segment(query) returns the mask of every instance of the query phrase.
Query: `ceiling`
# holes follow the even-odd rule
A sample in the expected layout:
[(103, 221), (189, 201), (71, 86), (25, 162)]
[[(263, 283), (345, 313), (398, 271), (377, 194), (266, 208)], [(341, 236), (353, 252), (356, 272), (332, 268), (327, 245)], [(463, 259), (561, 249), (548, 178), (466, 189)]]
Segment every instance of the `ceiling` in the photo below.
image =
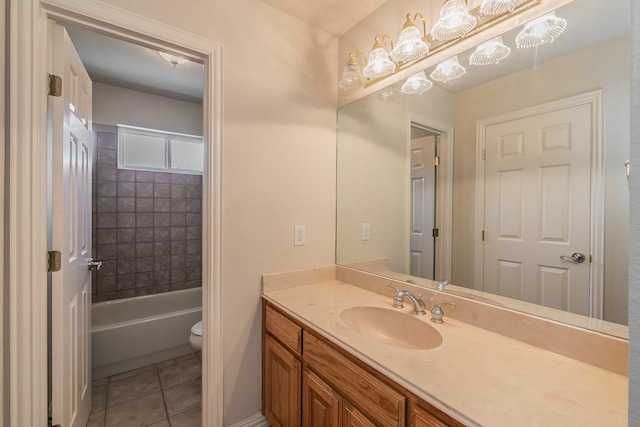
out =
[[(156, 50), (129, 43), (67, 24), (66, 27), (72, 41), (93, 81), (136, 90), (195, 103), (202, 103), (203, 79), (203, 65), (192, 62), (174, 67), (162, 58)], [(315, 0), (311, 1), (289, 0), (260, 0), (273, 7), (332, 34), (339, 35), (344, 33), (387, 0)]]
[(314, 0), (310, 1), (292, 0), (260, 0), (263, 2), (287, 14), (297, 18), (317, 28), (321, 29), (338, 36), (342, 35), (367, 16), (387, 1), (385, 0)]
[(196, 103), (202, 103), (203, 81), (203, 67), (200, 63), (190, 62), (175, 67), (161, 57), (157, 51), (66, 24), (67, 31), (86, 69), (93, 81), (122, 87)]

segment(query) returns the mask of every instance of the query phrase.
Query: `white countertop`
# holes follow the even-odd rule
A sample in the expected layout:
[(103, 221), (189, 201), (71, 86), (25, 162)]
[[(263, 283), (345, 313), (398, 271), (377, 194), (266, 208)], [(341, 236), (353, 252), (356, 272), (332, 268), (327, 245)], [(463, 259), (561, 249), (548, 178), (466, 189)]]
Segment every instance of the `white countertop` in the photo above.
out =
[[(429, 321), (430, 315), (416, 317), (438, 329), (444, 342), (432, 350), (406, 350), (380, 343), (349, 329), (339, 317), (343, 309), (354, 306), (374, 306), (394, 310), (388, 297), (335, 280), (329, 280), (313, 284), (265, 292), (264, 297), (295, 318), (337, 344), (421, 398), (466, 425), (503, 426), (627, 426), (628, 379), (624, 376), (458, 321), (445, 315), (445, 324), (435, 324)], [(410, 304), (405, 304), (404, 312), (411, 313)]]

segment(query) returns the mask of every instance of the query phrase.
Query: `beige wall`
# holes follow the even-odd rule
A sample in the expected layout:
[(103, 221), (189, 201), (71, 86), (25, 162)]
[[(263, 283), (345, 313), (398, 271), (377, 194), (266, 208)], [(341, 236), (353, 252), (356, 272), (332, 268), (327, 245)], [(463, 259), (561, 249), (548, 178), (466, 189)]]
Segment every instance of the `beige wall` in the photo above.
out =
[(202, 105), (160, 96), (101, 83), (93, 82), (93, 122), (108, 125), (114, 125), (122, 124), (180, 133), (202, 136), (203, 127), (202, 116)]
[[(109, 0), (111, 4), (219, 42), (223, 45), (223, 205), (222, 230), (223, 320), (224, 336), (213, 338), (222, 340), (224, 351), (224, 425), (232, 425), (260, 413), (261, 320), (260, 309), (261, 274), (330, 264), (334, 262), (335, 200), (335, 148), (336, 62), (337, 40), (273, 9), (258, 0), (192, 0), (187, 3), (170, 0)], [(304, 223), (307, 228), (307, 245), (293, 247), (293, 226)]]
[[(629, 65), (628, 58), (629, 40), (625, 38), (593, 47), (471, 89), (456, 95), (454, 103), (455, 112), (453, 230), (452, 283), (473, 287), (474, 263), (475, 164), (476, 124), (478, 120), (515, 110), (603, 88), (605, 89), (605, 171), (606, 194), (605, 217), (605, 319), (618, 323), (627, 324), (628, 280), (628, 254), (629, 194), (623, 164), (629, 157)], [(620, 58), (626, 58), (622, 64)]]

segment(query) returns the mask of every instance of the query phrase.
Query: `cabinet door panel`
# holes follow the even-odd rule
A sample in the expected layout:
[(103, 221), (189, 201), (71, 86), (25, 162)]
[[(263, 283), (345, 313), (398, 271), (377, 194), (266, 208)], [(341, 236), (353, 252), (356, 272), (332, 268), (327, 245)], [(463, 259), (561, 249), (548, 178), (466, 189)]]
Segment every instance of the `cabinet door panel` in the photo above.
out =
[(345, 401), (343, 401), (342, 418), (342, 423), (341, 427), (375, 427), (377, 426), (367, 418), (348, 403)]
[(405, 398), (400, 394), (366, 371), (344, 357), (337, 351), (322, 342), (312, 335), (305, 333), (305, 338), (303, 358), (308, 365), (317, 372), (343, 396), (377, 424), (382, 427), (396, 427), (405, 425)]
[(296, 427), (300, 425), (300, 399), (301, 377), (301, 362), (270, 336), (265, 334), (265, 348), (263, 372), (264, 378), (264, 413), (272, 427)]
[(340, 397), (325, 383), (309, 370), (305, 369), (303, 373), (303, 420), (302, 427), (334, 427), (338, 426), (339, 418)]
[(408, 427), (448, 427), (448, 424), (440, 420), (432, 415), (428, 412), (416, 406), (412, 406), (409, 413), (409, 420)]

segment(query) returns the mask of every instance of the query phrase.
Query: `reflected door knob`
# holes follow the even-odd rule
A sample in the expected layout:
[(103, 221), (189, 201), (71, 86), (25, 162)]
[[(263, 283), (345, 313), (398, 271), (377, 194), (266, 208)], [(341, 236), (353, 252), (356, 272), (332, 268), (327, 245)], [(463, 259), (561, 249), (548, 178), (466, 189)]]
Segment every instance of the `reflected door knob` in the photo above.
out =
[(573, 253), (571, 256), (567, 256), (563, 255), (559, 257), (564, 261), (569, 261), (575, 263), (582, 263), (584, 262), (586, 258), (584, 254), (575, 252), (577, 253)]

